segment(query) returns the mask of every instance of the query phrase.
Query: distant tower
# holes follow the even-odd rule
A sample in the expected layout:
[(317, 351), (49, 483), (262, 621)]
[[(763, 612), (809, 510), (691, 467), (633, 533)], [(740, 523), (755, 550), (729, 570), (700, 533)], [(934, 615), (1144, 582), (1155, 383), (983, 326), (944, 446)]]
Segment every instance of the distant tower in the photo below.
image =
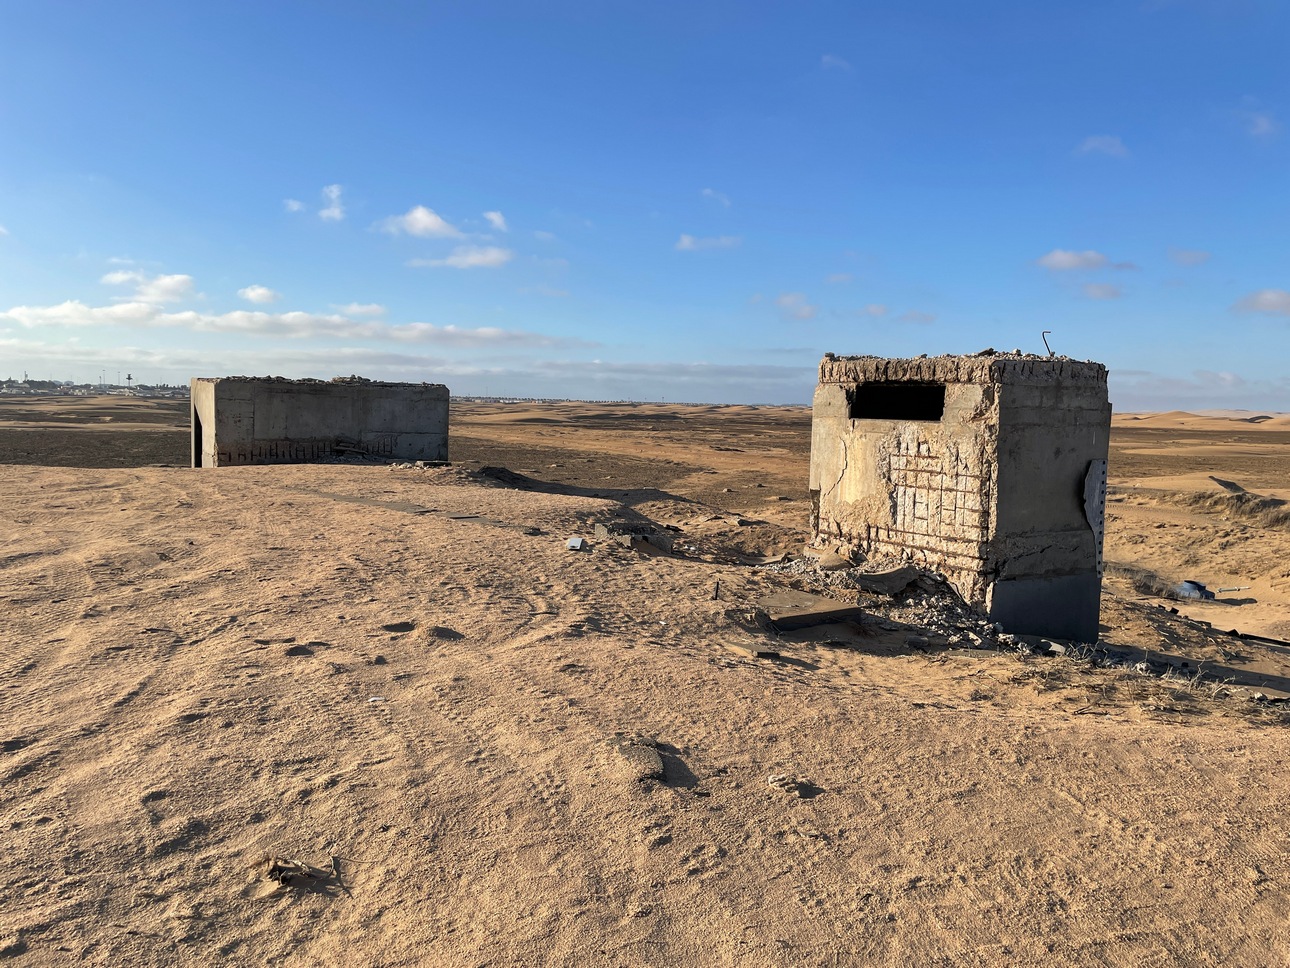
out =
[(126, 378), (127, 386), (128, 390), (131, 386), (131, 383), (133, 378), (131, 374), (127, 373)]

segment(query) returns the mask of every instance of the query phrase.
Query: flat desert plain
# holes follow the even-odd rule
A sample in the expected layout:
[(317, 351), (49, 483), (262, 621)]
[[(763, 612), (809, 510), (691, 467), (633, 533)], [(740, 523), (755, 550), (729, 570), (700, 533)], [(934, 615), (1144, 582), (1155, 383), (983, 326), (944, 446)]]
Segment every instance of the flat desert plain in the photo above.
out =
[[(799, 557), (807, 528), (808, 409), (577, 404), (454, 405), (449, 468), (338, 464), (189, 470), (186, 404), (122, 398), (0, 400), (0, 957), (21, 965), (1280, 965), (1290, 963), (1289, 713), (1290, 662), (1274, 640), (1290, 638), (1289, 419), (1272, 413), (1117, 415), (1113, 429), (1102, 650), (1044, 656), (1016, 645), (972, 650), (944, 631), (945, 593), (929, 578), (893, 595), (858, 591), (844, 572), (821, 573)], [(765, 597), (788, 589), (830, 596), (866, 609), (849, 625), (774, 636), (746, 619)], [(654, 522), (677, 539), (672, 555), (594, 539), (595, 524)], [(1158, 597), (1185, 578), (1226, 590), (1204, 604)]]

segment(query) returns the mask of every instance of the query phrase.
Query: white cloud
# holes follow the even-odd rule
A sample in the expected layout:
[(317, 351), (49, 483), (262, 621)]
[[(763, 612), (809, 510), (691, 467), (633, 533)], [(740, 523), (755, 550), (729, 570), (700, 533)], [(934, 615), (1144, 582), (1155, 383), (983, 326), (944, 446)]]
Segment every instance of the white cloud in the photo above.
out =
[(407, 264), (416, 267), (448, 267), (464, 269), (471, 268), (496, 268), (512, 260), (514, 252), (501, 247), (464, 245), (456, 247), (447, 257), (440, 259), (412, 259)]
[(354, 303), (332, 306), (343, 314), (351, 316), (377, 316), (382, 315), (387, 311), (383, 305), (374, 303), (368, 304)]
[(1202, 250), (1194, 250), (1171, 248), (1169, 252), (1169, 258), (1178, 265), (1185, 266), (1195, 266), (1207, 262), (1211, 256), (1210, 252)]
[(919, 324), (929, 324), (933, 322), (937, 319), (937, 315), (914, 310), (909, 310), (894, 319), (899, 322)]
[(1248, 295), (1239, 300), (1232, 308), (1237, 311), (1242, 312), (1290, 316), (1290, 291), (1279, 289), (1262, 289)]
[(818, 313), (818, 306), (811, 304), (804, 293), (796, 292), (785, 292), (776, 297), (775, 303), (784, 318), (803, 321), (815, 318)]
[(328, 204), (317, 213), (323, 220), (334, 221), (344, 220), (345, 210), (342, 200), (342, 186), (338, 184), (326, 185), (322, 190), (322, 195)]
[(463, 234), (434, 211), (424, 206), (416, 205), (402, 216), (391, 216), (378, 223), (378, 227), (383, 231), (393, 234), (406, 234), (419, 237), (448, 238), (459, 238)]
[(289, 198), (283, 200), (283, 206), (285, 211), (289, 213), (297, 213), (304, 210), (305, 206), (303, 202), (296, 199)]
[(826, 283), (833, 285), (839, 285), (851, 283), (854, 277), (852, 273), (843, 272), (829, 275), (825, 278)]
[(7, 236), (10, 234), (6, 227), (0, 224), (0, 236)]
[(728, 196), (711, 188), (704, 188), (701, 193), (703, 197), (716, 202), (727, 209), (731, 206), (731, 201)]
[(1129, 152), (1120, 137), (1111, 135), (1096, 135), (1085, 138), (1076, 151), (1082, 154), (1101, 154), (1113, 157), (1123, 158), (1128, 156)]
[(1120, 287), (1111, 284), (1091, 283), (1086, 283), (1082, 288), (1084, 295), (1088, 298), (1096, 300), (1108, 300), (1120, 298), (1122, 294)]
[(339, 314), (317, 314), (295, 311), (274, 313), (257, 310), (240, 310), (219, 314), (190, 311), (166, 312), (156, 305), (139, 301), (99, 307), (89, 306), (76, 300), (53, 306), (18, 306), (0, 313), (0, 323), (10, 322), (26, 328), (124, 326), (141, 329), (171, 329), (202, 333), (228, 333), (261, 337), (358, 339), (410, 343), (431, 343), (455, 346), (526, 346), (593, 345), (580, 341), (553, 338), (536, 333), (488, 327), (473, 328), (417, 322), (395, 325), (373, 320), (356, 321)]
[(848, 61), (841, 57), (833, 54), (825, 54), (821, 58), (821, 67), (826, 70), (839, 70), (849, 72), (852, 70), (852, 66)]
[(557, 237), (554, 233), (548, 231), (538, 230), (533, 232), (534, 238), (540, 241), (549, 243), (556, 241)]
[(1054, 271), (1064, 271), (1101, 268), (1109, 264), (1106, 256), (1096, 251), (1088, 250), (1081, 252), (1067, 250), (1055, 249), (1037, 260), (1038, 265)]
[(280, 298), (281, 294), (267, 287), (260, 285), (252, 285), (237, 291), (240, 297), (250, 302), (258, 304), (266, 304), (274, 302)]
[(507, 223), (503, 214), (499, 211), (490, 211), (482, 213), (484, 217), (496, 231), (505, 232), (509, 231)]
[(884, 316), (888, 310), (888, 306), (881, 304), (869, 304), (861, 310), (864, 314), (875, 317)]
[(134, 282), (136, 288), (132, 297), (123, 297), (122, 301), (152, 304), (175, 302), (182, 300), (191, 292), (194, 280), (191, 276), (184, 274), (170, 274), (150, 277), (137, 270), (115, 270), (104, 275), (100, 282), (111, 285), (121, 285)]
[(722, 249), (736, 247), (741, 244), (741, 236), (696, 237), (688, 234), (682, 234), (675, 245), (675, 249), (681, 251), (695, 251), (709, 249)]

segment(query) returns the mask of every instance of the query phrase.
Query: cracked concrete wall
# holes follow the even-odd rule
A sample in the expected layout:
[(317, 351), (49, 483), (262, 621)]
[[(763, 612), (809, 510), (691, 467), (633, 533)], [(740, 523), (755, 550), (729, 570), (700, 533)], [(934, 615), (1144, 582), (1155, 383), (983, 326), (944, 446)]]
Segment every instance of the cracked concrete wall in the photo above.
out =
[(404, 460), (447, 460), (449, 390), (442, 385), (343, 381), (332, 382), (233, 377), (229, 378), (194, 378), (191, 382), (192, 467), (305, 462), (336, 455), (359, 453)]
[[(812, 528), (816, 543), (836, 546), (846, 553), (898, 555), (943, 572), (965, 597), (1012, 630), (1086, 640), (1096, 639), (1100, 596), (1100, 540), (1086, 519), (1081, 498), (1091, 462), (1106, 459), (1110, 416), (1104, 366), (1061, 359), (992, 355), (895, 360), (872, 357), (824, 358), (814, 401), (811, 462)], [(856, 416), (864, 383), (876, 388), (910, 386), (944, 389), (944, 409), (938, 420)]]

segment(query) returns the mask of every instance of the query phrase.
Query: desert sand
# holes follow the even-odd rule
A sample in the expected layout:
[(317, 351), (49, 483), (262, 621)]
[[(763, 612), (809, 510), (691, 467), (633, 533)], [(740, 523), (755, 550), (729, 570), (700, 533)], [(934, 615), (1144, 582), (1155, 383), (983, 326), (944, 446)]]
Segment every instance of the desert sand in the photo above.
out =
[[(896, 596), (858, 592), (794, 559), (806, 538), (809, 409), (586, 404), (454, 405), (450, 468), (346, 464), (189, 470), (186, 404), (110, 399), (0, 400), (0, 676), (0, 957), (22, 965), (1273, 965), (1290, 963), (1286, 757), (1290, 650), (1225, 631), (1290, 639), (1290, 530), (1277, 511), (1290, 496), (1290, 417), (1255, 413), (1117, 415), (1113, 428), (1102, 640), (1130, 660), (1112, 665), (1071, 644), (1065, 655), (909, 643), (932, 599), (925, 581)], [(833, 596), (867, 609), (858, 624), (775, 636), (742, 619), (766, 596), (786, 588)], [(594, 539), (594, 524), (646, 520), (673, 531), (676, 553), (649, 553)], [(1236, 590), (1199, 604), (1152, 595), (1185, 579)]]

